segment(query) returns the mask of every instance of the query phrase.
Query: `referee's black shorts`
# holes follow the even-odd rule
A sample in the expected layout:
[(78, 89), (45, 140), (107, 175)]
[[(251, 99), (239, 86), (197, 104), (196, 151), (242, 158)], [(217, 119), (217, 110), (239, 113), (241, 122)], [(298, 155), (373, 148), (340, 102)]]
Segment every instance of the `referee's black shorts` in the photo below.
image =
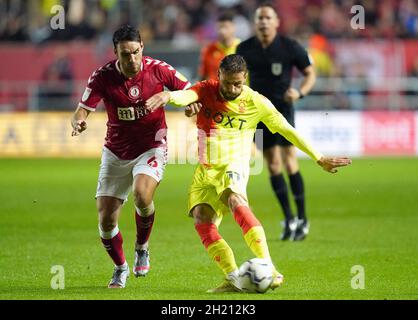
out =
[[(257, 126), (257, 131), (256, 135), (260, 134), (260, 130), (262, 130), (263, 139), (262, 139), (255, 137), (255, 142), (258, 149), (263, 151), (277, 145), (283, 147), (290, 146), (293, 144), (284, 137), (278, 133), (273, 134), (269, 130), (264, 123), (260, 122)], [(283, 110), (279, 110), (289, 123), (293, 126), (295, 126), (294, 115), (294, 107), (290, 107)]]

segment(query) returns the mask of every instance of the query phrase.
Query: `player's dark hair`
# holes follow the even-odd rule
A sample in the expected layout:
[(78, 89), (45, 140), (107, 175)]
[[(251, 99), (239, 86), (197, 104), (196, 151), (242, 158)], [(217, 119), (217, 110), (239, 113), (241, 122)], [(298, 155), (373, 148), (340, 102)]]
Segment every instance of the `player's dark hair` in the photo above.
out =
[(116, 48), (118, 43), (124, 41), (133, 41), (140, 42), (142, 41), (141, 36), (138, 30), (134, 28), (129, 25), (123, 25), (117, 30), (115, 32), (113, 36), (113, 43), (115, 48)]
[(247, 72), (247, 65), (243, 57), (237, 54), (232, 54), (227, 56), (221, 61), (219, 69), (223, 71), (223, 72), (234, 73)]
[(219, 15), (217, 19), (217, 22), (233, 22), (234, 20), (234, 14), (232, 12), (226, 11)]
[(275, 6), (272, 2), (267, 2), (269, 1), (265, 2), (264, 2), (257, 6), (257, 9), (265, 7), (268, 7), (272, 9), (276, 14), (277, 15), (278, 15), (278, 11)]

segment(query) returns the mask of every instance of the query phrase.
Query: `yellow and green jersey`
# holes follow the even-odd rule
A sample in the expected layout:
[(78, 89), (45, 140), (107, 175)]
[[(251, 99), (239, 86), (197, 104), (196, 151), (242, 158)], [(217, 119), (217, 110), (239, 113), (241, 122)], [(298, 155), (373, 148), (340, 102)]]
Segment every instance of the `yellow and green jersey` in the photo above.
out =
[(251, 154), (251, 148), (254, 135), (258, 122), (263, 122), (272, 133), (280, 133), (301, 150), (310, 156), (313, 160), (318, 161), (323, 155), (313, 149), (296, 131), (277, 110), (269, 100), (262, 95), (245, 85), (241, 94), (235, 100), (224, 100), (219, 91), (219, 81), (209, 80), (199, 82), (190, 89), (183, 91), (175, 91), (170, 93), (170, 103), (176, 106), (184, 106), (197, 101), (201, 102), (203, 106), (197, 116), (197, 121), (199, 145), (199, 162), (206, 165), (223, 165), (244, 167), (248, 166)]

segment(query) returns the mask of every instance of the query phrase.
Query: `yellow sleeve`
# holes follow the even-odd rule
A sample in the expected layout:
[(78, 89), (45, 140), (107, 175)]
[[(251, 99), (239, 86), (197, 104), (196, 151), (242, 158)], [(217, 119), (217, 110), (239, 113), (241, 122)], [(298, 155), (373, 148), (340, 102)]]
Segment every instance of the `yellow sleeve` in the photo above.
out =
[(278, 133), (282, 135), (294, 145), (302, 151), (311, 157), (314, 161), (318, 161), (323, 155), (318, 151), (313, 148), (303, 137), (301, 137), (294, 127), (290, 125), (284, 117), (274, 106), (268, 99), (261, 95), (255, 92), (254, 102), (260, 111), (260, 119), (268, 128), (272, 133)]
[(180, 90), (176, 91), (173, 91), (169, 92), (170, 96), (169, 104), (171, 104), (177, 107), (183, 107), (195, 102), (199, 99), (198, 94), (193, 90)]

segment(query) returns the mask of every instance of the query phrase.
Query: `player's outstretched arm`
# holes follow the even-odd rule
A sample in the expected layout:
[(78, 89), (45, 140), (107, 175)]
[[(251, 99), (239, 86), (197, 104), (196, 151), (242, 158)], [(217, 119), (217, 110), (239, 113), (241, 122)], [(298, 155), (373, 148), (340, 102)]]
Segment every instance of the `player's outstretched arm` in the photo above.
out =
[(313, 159), (326, 171), (333, 173), (337, 172), (336, 168), (346, 166), (352, 163), (351, 159), (344, 157), (328, 157), (324, 156), (318, 151), (314, 148), (290, 125), (282, 115), (279, 115), (278, 119), (282, 119), (278, 123), (276, 132), (278, 132), (284, 136), (298, 148), (302, 151), (308, 155)]
[(90, 111), (83, 108), (79, 106), (76, 110), (72, 117), (71, 122), (72, 128), (73, 128), (71, 136), (77, 136), (81, 133), (87, 129), (87, 124), (86, 120), (88, 116), (90, 113)]
[(154, 95), (146, 101), (145, 106), (148, 110), (152, 112), (156, 109), (160, 107), (164, 106), (168, 103), (172, 104), (178, 107), (183, 107), (195, 102), (198, 100), (198, 96), (196, 92), (192, 90), (178, 90), (180, 91), (165, 92), (161, 92)]
[(326, 171), (333, 173), (337, 172), (336, 168), (349, 165), (353, 161), (346, 157), (328, 157), (324, 156), (314, 148), (298, 133), (294, 127), (290, 125), (280, 112), (278, 112), (268, 99), (259, 95), (255, 95), (255, 101), (263, 114), (262, 113), (261, 119), (267, 126), (272, 133), (278, 132), (299, 149), (308, 155)]
[(145, 106), (148, 110), (152, 112), (156, 109), (164, 106), (168, 103), (170, 99), (170, 95), (169, 92), (164, 92), (165, 91), (155, 94), (146, 101)]
[(339, 171), (335, 168), (346, 166), (349, 165), (353, 162), (350, 158), (346, 157), (328, 157), (322, 156), (317, 162), (324, 170), (329, 172), (331, 173), (335, 173)]

